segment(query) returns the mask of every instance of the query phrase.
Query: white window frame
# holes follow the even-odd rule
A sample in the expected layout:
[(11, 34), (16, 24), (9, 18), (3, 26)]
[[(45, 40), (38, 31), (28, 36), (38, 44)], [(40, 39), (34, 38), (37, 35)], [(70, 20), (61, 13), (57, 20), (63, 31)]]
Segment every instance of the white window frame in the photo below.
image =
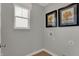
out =
[[(14, 28), (17, 29), (30, 29), (30, 9), (24, 6), (18, 5), (14, 5)], [(23, 8), (28, 10), (28, 18), (25, 17), (15, 16), (15, 13), (16, 9), (15, 8), (16, 6), (19, 7)], [(15, 25), (16, 21), (16, 18), (19, 18), (28, 19), (28, 27), (16, 27), (16, 23)]]

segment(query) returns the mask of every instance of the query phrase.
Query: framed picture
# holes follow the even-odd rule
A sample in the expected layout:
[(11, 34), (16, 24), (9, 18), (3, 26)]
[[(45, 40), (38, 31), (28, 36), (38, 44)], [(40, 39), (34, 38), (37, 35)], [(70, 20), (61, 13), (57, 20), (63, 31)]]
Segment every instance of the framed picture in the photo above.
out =
[(46, 27), (56, 27), (57, 25), (57, 10), (50, 12), (46, 14)]
[(72, 4), (71, 4), (63, 8), (61, 8), (58, 10), (58, 14), (59, 18), (58, 17), (59, 23), (59, 27), (70, 26), (77, 26), (79, 22), (78, 19), (78, 4), (74, 3)]

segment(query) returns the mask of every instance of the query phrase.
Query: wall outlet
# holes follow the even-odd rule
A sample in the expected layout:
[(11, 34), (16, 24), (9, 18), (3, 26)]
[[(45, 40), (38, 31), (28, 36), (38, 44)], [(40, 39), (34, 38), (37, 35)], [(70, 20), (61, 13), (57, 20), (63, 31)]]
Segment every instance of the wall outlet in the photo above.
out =
[(50, 36), (52, 36), (52, 32), (50, 32)]
[(74, 41), (73, 40), (69, 40), (68, 42), (70, 46), (74, 45)]

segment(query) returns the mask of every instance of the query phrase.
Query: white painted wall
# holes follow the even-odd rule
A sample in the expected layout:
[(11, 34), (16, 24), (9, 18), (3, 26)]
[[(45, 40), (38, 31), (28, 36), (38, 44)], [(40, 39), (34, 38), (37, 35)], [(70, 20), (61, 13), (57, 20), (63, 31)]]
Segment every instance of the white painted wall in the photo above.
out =
[(31, 17), (30, 21), (31, 19), (31, 29), (27, 30), (29, 29), (25, 30), (27, 29), (23, 30), (17, 30), (13, 28), (14, 26), (13, 27), (14, 23), (14, 8), (12, 3), (9, 4), (9, 3), (4, 4), (6, 3), (2, 4), (2, 13), (1, 14), (2, 18), (1, 16), (2, 22), (1, 20), (2, 24), (2, 28), (1, 26), (2, 32), (1, 30), (2, 39), (1, 43), (6, 43), (6, 45), (7, 45), (5, 49), (3, 47), (1, 51), (5, 54), (4, 55), (8, 56), (7, 55), (11, 56), (9, 55), (15, 56), (20, 55), (18, 56), (22, 55), (20, 56), (25, 55), (26, 55), (30, 53), (38, 50), (44, 47), (42, 45), (43, 33), (42, 35), (43, 28), (42, 30), (43, 26), (42, 27), (43, 23), (43, 18), (42, 14), (43, 8), (36, 4), (33, 4), (32, 6)]
[[(45, 38), (44, 39), (45, 43), (44, 41), (45, 45), (44, 43), (44, 48), (52, 52), (53, 53), (57, 54), (58, 55), (69, 55), (67, 56), (75, 55), (73, 56), (77, 55), (76, 56), (78, 55), (79, 57), (79, 26), (67, 27), (62, 27), (50, 28), (46, 28), (44, 24), (44, 36)], [(45, 8), (44, 12), (46, 13), (50, 12), (54, 10), (58, 10), (58, 9), (67, 5), (69, 4), (63, 3), (64, 4), (60, 3), (53, 3), (51, 4)], [(49, 35), (50, 33), (51, 31), (53, 35), (51, 36)], [(73, 44), (72, 45), (68, 42), (73, 42)], [(44, 23), (45, 23), (45, 22), (44, 21)]]
[[(29, 30), (15, 30), (13, 27), (14, 15), (14, 11), (13, 4), (2, 4), (2, 5), (1, 9), (2, 7), (1, 17), (2, 15), (1, 20), (2, 18), (1, 24), (2, 22), (1, 26), (2, 32), (1, 30), (2, 39), (1, 43), (6, 43), (7, 45), (8, 46), (4, 49), (3, 47), (2, 49), (2, 53), (3, 51), (4, 55), (26, 55), (34, 51), (36, 51), (42, 48), (44, 48), (58, 55), (79, 55), (79, 50), (78, 52), (79, 48), (79, 26), (71, 27), (62, 27), (50, 28), (46, 28), (45, 25), (46, 27), (45, 23), (45, 19), (42, 19), (46, 17), (44, 17), (43, 16), (45, 16), (45, 13), (47, 13), (51, 11), (56, 10), (69, 4), (63, 3), (64, 4), (58, 3), (56, 4), (55, 2), (53, 5), (53, 3), (49, 5), (44, 9), (40, 6), (36, 4), (33, 4), (31, 14), (31, 29)], [(73, 41), (73, 45), (69, 44), (70, 41)], [(50, 33), (51, 31), (53, 35), (51, 36), (49, 35)], [(44, 26), (44, 28), (43, 28), (43, 24)], [(44, 32), (43, 34), (43, 29), (44, 31)], [(42, 14), (44, 15), (42, 16)]]
[[(0, 4), (0, 45), (1, 43), (1, 2)], [(0, 49), (0, 57), (1, 55), (1, 47)]]

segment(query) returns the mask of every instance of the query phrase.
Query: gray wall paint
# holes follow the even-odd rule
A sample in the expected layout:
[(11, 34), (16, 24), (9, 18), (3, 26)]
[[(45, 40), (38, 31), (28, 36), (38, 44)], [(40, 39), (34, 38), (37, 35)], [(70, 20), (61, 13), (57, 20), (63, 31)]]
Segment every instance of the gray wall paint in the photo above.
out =
[(43, 34), (43, 25), (42, 27), (43, 23), (43, 18), (42, 14), (43, 8), (35, 4), (32, 5), (31, 18), (31, 29), (29, 30), (25, 29), (27, 30), (17, 30), (13, 28), (14, 26), (13, 27), (14, 21), (14, 9), (13, 4), (9, 4), (5, 3), (7, 4), (2, 4), (2, 14), (1, 12), (2, 19), (1, 17), (2, 21), (2, 25), (1, 29), (2, 29), (1, 33), (2, 37), (2, 42), (0, 43), (6, 43), (7, 45), (8, 46), (4, 49), (3, 47), (1, 51), (5, 54), (3, 55), (14, 55), (12, 56), (21, 55), (26, 55), (30, 53), (38, 50), (44, 47), (42, 45), (43, 41), (42, 43), (43, 36), (42, 32)]
[[(0, 45), (1, 43), (1, 3), (0, 5)], [(1, 55), (1, 47), (0, 49), (0, 57)]]
[[(3, 47), (1, 51), (5, 54), (3, 55), (25, 55), (34, 51), (37, 51), (39, 49), (44, 48), (52, 52), (52, 53), (56, 53), (58, 55), (79, 55), (79, 51), (78, 53), (79, 47), (79, 39), (78, 41), (79, 35), (79, 28), (78, 26), (72, 27), (62, 27), (50, 28), (46, 28), (45, 25), (45, 13), (55, 10), (56, 10), (69, 4), (63, 3), (64, 4), (58, 3), (56, 4), (55, 2), (54, 4), (52, 3), (49, 5), (44, 9), (40, 6), (36, 4), (33, 4), (31, 14), (31, 29), (29, 30), (15, 30), (13, 27), (14, 18), (14, 14), (13, 10), (14, 12), (13, 4), (2, 4), (1, 21), (1, 28), (2, 32), (1, 30), (2, 39), (1, 43), (7, 44), (7, 47), (4, 49)], [(73, 41), (74, 44), (71, 45), (69, 42), (69, 41)], [(53, 35), (51, 36), (49, 35), (50, 33), (51, 31)], [(43, 32), (44, 30), (44, 34)]]
[[(44, 47), (45, 48), (53, 53), (54, 53), (58, 55), (75, 55), (73, 56), (78, 55), (79, 55), (79, 26), (74, 26), (76, 27), (63, 27), (49, 28), (45, 28), (44, 26), (44, 38), (45, 36), (44, 40), (45, 41), (44, 44), (45, 42)], [(64, 4), (60, 3), (55, 3), (53, 4), (54, 3), (51, 4), (45, 8), (44, 12), (46, 13), (54, 10), (58, 10), (58, 9), (67, 5), (69, 4), (63, 3)], [(51, 31), (53, 35), (51, 37), (49, 34)], [(70, 42), (74, 43), (72, 44), (68, 43)], [(44, 21), (44, 23), (45, 23), (45, 22)]]

